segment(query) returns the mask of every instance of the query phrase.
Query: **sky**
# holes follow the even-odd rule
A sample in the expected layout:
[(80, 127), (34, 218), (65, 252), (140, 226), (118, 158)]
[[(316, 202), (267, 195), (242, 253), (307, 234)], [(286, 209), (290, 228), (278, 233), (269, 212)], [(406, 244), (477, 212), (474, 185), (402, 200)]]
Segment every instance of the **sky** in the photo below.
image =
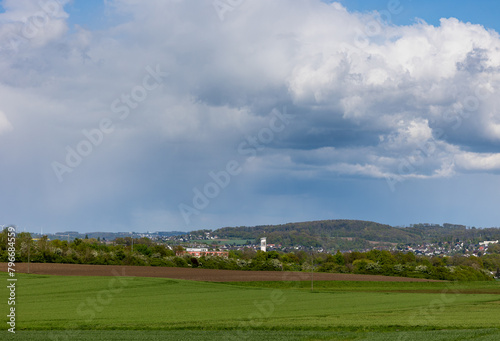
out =
[(35, 232), (81, 231), (183, 231), (230, 226), (247, 226), (327, 219), (362, 219), (403, 227), (416, 223), (453, 223), (479, 227), (500, 227), (500, 95), (500, 24), (494, 16), (500, 12), (500, 3), (489, 1), (342, 0), (338, 2), (314, 0), (214, 0), (201, 1), (167, 0), (39, 0), (2, 0), (0, 10), (0, 225), (15, 224), (19, 229)]

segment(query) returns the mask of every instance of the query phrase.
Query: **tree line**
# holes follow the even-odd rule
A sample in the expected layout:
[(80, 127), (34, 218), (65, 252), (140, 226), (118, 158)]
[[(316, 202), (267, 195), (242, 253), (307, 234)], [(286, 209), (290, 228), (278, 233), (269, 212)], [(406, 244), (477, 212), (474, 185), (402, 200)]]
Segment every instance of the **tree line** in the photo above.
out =
[[(374, 250), (366, 252), (343, 252), (338, 251), (334, 254), (301, 251), (285, 253), (274, 251), (264, 252), (250, 248), (230, 251), (227, 258), (222, 257), (204, 256), (197, 258), (188, 255), (176, 256), (178, 252), (184, 250), (180, 245), (172, 248), (158, 244), (147, 238), (117, 238), (113, 244), (107, 244), (97, 239), (76, 239), (72, 241), (50, 240), (46, 236), (34, 241), (29, 233), (18, 233), (16, 240), (16, 262), (30, 262), (47, 263), (93, 264), (106, 265), (131, 265), (152, 266), (261, 271), (305, 271), (383, 275), (446, 280), (462, 280), (466, 281), (485, 280), (493, 280), (492, 271), (500, 275), (500, 247), (492, 248), (493, 253), (481, 257), (458, 255), (449, 257), (427, 256), (418, 256), (410, 252), (409, 253)], [(5, 228), (0, 235), (0, 262), (7, 262), (8, 258), (7, 232)]]

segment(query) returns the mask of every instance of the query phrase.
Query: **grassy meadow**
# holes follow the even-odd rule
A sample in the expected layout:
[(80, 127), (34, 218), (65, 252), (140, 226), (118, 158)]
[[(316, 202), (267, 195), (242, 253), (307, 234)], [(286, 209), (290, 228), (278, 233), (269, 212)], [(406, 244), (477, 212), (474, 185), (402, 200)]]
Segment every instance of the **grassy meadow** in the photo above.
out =
[[(359, 282), (315, 282), (313, 293), (310, 288), (311, 282), (271, 282), (215, 283), (156, 278), (124, 277), (79, 277), (17, 274), (16, 309), (17, 321), (15, 338), (26, 340), (93, 340), (97, 339), (116, 340), (255, 340), (414, 340), (426, 339), (439, 340), (500, 340), (499, 320), (500, 312), (500, 286), (498, 282), (437, 283)], [(8, 314), (7, 288), (0, 292), (0, 305), (3, 317)], [(9, 336), (7, 323), (2, 323), (1, 333)], [(6, 284), (7, 275), (1, 272), (0, 279)]]

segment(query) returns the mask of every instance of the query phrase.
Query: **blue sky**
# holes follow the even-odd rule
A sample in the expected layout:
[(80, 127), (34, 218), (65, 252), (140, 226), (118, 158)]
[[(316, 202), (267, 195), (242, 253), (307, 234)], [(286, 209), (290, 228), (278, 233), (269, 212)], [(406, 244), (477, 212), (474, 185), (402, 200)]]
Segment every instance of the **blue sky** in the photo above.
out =
[(83, 1), (74, 1), (65, 6), (66, 11), (69, 13), (69, 19), (68, 21), (70, 26), (78, 25), (86, 28), (90, 30), (94, 30), (101, 29), (108, 26), (107, 18), (105, 10), (105, 6), (104, 1), (100, 0), (93, 0)]
[(395, 0), (391, 1), (385, 0), (375, 0), (371, 1), (363, 0), (345, 0), (340, 2), (349, 9), (362, 12), (387, 10), (393, 8), (398, 9), (396, 13), (391, 13), (392, 22), (396, 25), (410, 25), (414, 23), (416, 18), (423, 19), (428, 23), (437, 26), (441, 23), (439, 19), (453, 17), (465, 22), (470, 22), (476, 24), (480, 24), (486, 27), (499, 31), (500, 27), (498, 20), (498, 14), (500, 10), (500, 4), (496, 1), (483, 0), (475, 1), (465, 1), (443, 0), (438, 1), (426, 0)]
[(0, 18), (0, 224), (13, 224), (30, 231), (169, 231), (327, 219), (364, 219), (398, 226), (420, 222), (455, 223), (479, 227), (500, 226), (500, 152), (500, 44), (499, 3), (487, 1), (319, 1), (258, 0), (215, 6), (214, 2), (114, 0), (34, 1), (2, 0)]
[[(418, 1), (414, 0), (343, 0), (339, 2), (349, 10), (362, 12), (381, 11), (389, 11), (391, 14), (390, 20), (396, 25), (410, 25), (415, 23), (416, 18), (423, 19), (428, 23), (437, 26), (441, 23), (439, 19), (453, 17), (465, 22), (469, 22), (482, 25), (500, 32), (500, 24), (498, 20), (498, 14), (500, 11), (500, 2), (487, 0), (469, 1), (443, 0), (439, 1), (425, 0)], [(112, 16), (108, 16), (104, 13), (106, 7), (103, 0), (76, 0), (66, 5), (66, 11), (70, 14), (69, 21), (70, 25), (79, 25), (94, 29), (101, 29), (108, 26), (110, 22), (114, 21)], [(324, 1), (328, 3), (333, 1)]]

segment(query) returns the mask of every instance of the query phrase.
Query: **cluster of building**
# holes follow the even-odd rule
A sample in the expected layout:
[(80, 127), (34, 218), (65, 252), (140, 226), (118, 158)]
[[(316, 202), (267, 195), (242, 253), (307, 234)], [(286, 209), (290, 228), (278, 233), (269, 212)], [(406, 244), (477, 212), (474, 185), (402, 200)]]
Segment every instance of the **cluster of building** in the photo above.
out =
[[(195, 257), (200, 257), (204, 255), (228, 257), (229, 251), (234, 250), (243, 250), (247, 248), (266, 251), (295, 252), (302, 251), (327, 252), (332, 251), (319, 247), (313, 247), (301, 245), (287, 246), (283, 246), (279, 244), (268, 244), (266, 238), (262, 238), (259, 244), (252, 239), (238, 245), (229, 239), (224, 245), (220, 241), (219, 236), (208, 230), (202, 230), (195, 233), (175, 232), (158, 232), (111, 234), (101, 238), (101, 241), (112, 244), (114, 237), (121, 236), (119, 237), (148, 238), (157, 242), (171, 246), (181, 245), (187, 248), (183, 252), (177, 254), (189, 254)], [(475, 243), (455, 240), (455, 242), (446, 242), (397, 245), (389, 243), (374, 243), (370, 249), (363, 250), (355, 249), (357, 250), (342, 249), (341, 252), (347, 252), (358, 251), (365, 252), (373, 249), (408, 252), (412, 252), (418, 255), (433, 256), (450, 256), (455, 254), (474, 255), (479, 255), (488, 254), (488, 248), (494, 244), (498, 244), (499, 240), (488, 240)], [(69, 240), (76, 237), (83, 238), (83, 235), (72, 235), (78, 232), (65, 232), (65, 234), (57, 234), (53, 236), (49, 236), (49, 239), (54, 239)], [(39, 236), (34, 235), (35, 238)]]
[(455, 254), (460, 253), (466, 256), (483, 254), (483, 255), (488, 253), (488, 247), (493, 244), (498, 244), (498, 239), (493, 241), (486, 241), (480, 242), (476, 244), (467, 244), (463, 242), (459, 242), (451, 243), (447, 242), (441, 243), (425, 243), (413, 246), (409, 246), (399, 247), (395, 250), (406, 252), (412, 252), (418, 255), (433, 256), (446, 256)]
[[(466, 256), (475, 255), (481, 255), (488, 254), (488, 247), (494, 244), (498, 244), (499, 240), (479, 242), (478, 244), (467, 244), (463, 242), (449, 243), (425, 243), (414, 245), (402, 245), (391, 247), (374, 247), (377, 249), (392, 251), (412, 252), (417, 255), (430, 256), (450, 256), (456, 254), (462, 254)], [(188, 247), (184, 252), (178, 254), (190, 254), (195, 257), (200, 257), (203, 255), (217, 255), (227, 257), (230, 250), (241, 250), (248, 248), (256, 250), (269, 251), (294, 252), (301, 251), (328, 252), (322, 248), (314, 248), (300, 245), (291, 247), (282, 247), (281, 245), (267, 244), (266, 238), (262, 238), (260, 244), (234, 245), (220, 245), (216, 247), (217, 251), (210, 250), (209, 248), (198, 245), (198, 247)], [(342, 250), (342, 252), (351, 252), (355, 250)], [(360, 250), (364, 252), (369, 250)]]
[[(196, 248), (190, 247), (186, 248), (185, 250), (176, 252), (176, 256), (183, 256), (187, 254), (197, 258), (204, 256), (217, 256), (227, 258), (229, 254), (229, 247), (224, 245), (220, 247), (224, 250), (209, 250), (208, 248), (200, 247)], [(266, 252), (268, 247), (266, 237), (260, 238), (260, 247), (259, 245), (261, 251)], [(275, 244), (269, 244), (269, 248), (275, 248)], [(257, 248), (259, 246), (254, 245), (253, 248)]]
[(227, 258), (230, 252), (226, 251), (216, 251), (210, 250), (207, 248), (187, 248), (183, 251), (180, 251), (176, 252), (176, 256), (183, 256), (187, 254), (197, 258), (204, 256), (217, 256)]

